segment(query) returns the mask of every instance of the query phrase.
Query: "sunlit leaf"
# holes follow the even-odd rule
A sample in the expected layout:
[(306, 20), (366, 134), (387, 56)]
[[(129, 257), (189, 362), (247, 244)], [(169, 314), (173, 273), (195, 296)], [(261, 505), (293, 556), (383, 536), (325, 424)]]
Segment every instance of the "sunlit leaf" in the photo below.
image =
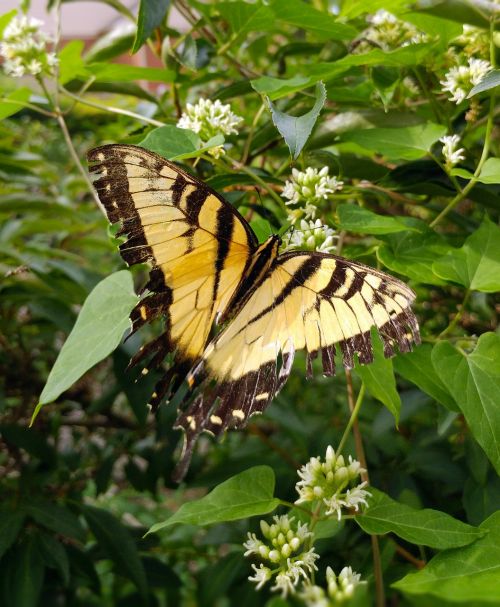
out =
[(340, 204), (337, 209), (339, 220), (338, 225), (339, 229), (364, 234), (385, 234), (406, 231), (413, 229), (396, 217), (379, 215), (365, 208), (350, 204)]
[(265, 514), (274, 511), (279, 504), (279, 500), (273, 497), (275, 481), (274, 471), (269, 466), (256, 466), (231, 478), (217, 486), (207, 495), (200, 499), (191, 501), (184, 504), (169, 518), (165, 521), (152, 526), (148, 533), (152, 533), (175, 524), (191, 524), (202, 526)]
[(79, 77), (86, 78), (90, 75), (88, 70), (82, 57), (82, 53), (84, 48), (84, 43), (80, 40), (72, 40), (63, 47), (58, 56), (59, 58), (59, 82), (63, 85), (72, 80)]
[(107, 277), (96, 286), (84, 303), (71, 333), (63, 346), (47, 380), (33, 417), (35, 419), (42, 405), (53, 401), (94, 365), (113, 351), (120, 342), (129, 325), (129, 314), (138, 300), (134, 292), (131, 274), (127, 271), (121, 271)]
[(414, 544), (427, 546), (438, 549), (445, 549), (468, 545), (483, 536), (485, 532), (462, 522), (441, 511), (429, 509), (418, 510), (407, 505), (397, 502), (382, 492), (370, 487), (371, 496), (368, 501), (368, 506), (363, 513), (355, 517), (356, 522), (367, 533), (377, 535), (393, 533), (405, 540)]
[(427, 154), (434, 143), (446, 133), (446, 127), (431, 123), (421, 125), (399, 128), (376, 128), (351, 131), (343, 136), (343, 141), (353, 142), (367, 149), (382, 155), (392, 160), (415, 160), (421, 158)]
[(339, 23), (332, 15), (316, 9), (312, 6), (301, 0), (271, 0), (270, 7), (274, 13), (276, 21), (305, 30), (320, 40), (349, 40), (353, 38), (357, 35), (357, 30), (351, 26), (343, 23)]
[(292, 116), (280, 111), (269, 101), (273, 121), (276, 127), (285, 140), (293, 159), (297, 158), (305, 145), (310, 135), (326, 99), (326, 88), (322, 82), (316, 86), (315, 96), (316, 100), (312, 109), (308, 112), (298, 117)]
[(388, 268), (396, 272), (425, 284), (444, 285), (445, 281), (437, 276), (433, 271), (433, 265), (436, 259), (446, 254), (450, 248), (439, 234), (431, 230), (422, 222), (407, 218), (406, 221), (409, 226), (417, 228), (417, 232), (413, 231), (381, 235), (384, 243), (377, 251), (378, 258)]
[(406, 575), (403, 579), (396, 582), (393, 587), (411, 595), (427, 595), (456, 603), (468, 605), (475, 601), (481, 601), (485, 604), (498, 605), (500, 601), (500, 513), (496, 512), (480, 525), (481, 530), (488, 533), (470, 546), (445, 551), (433, 557), (426, 567), (420, 571)]
[(398, 424), (401, 405), (401, 400), (397, 390), (394, 373), (392, 360), (384, 358), (382, 342), (374, 329), (371, 334), (374, 354), (374, 359), (373, 363), (366, 365), (362, 365), (356, 362), (355, 369), (356, 373), (360, 376), (364, 383), (368, 392), (375, 398), (384, 404), (394, 417), (397, 425)]
[(486, 292), (495, 292), (500, 290), (500, 228), (486, 216), (481, 225), (465, 242), (461, 248), (452, 250), (433, 264), (433, 270), (435, 274), (446, 280), (458, 283), (469, 289)]
[(162, 82), (169, 83), (174, 81), (176, 76), (175, 72), (171, 70), (161, 68), (145, 67), (114, 63), (93, 63), (88, 65), (88, 69), (97, 81), (119, 81), (128, 82), (138, 80), (148, 80), (154, 82)]
[(482, 167), (479, 175), (477, 179), (482, 183), (491, 184), (500, 184), (500, 158), (488, 158)]
[(200, 139), (198, 135), (188, 129), (181, 129), (171, 125), (166, 125), (152, 130), (147, 135), (139, 144), (139, 145), (164, 157), (170, 159), (177, 155), (188, 154), (194, 152), (199, 148)]
[(500, 70), (494, 69), (488, 72), (482, 79), (478, 84), (473, 87), (467, 96), (468, 99), (478, 94), (495, 88), (500, 85)]
[(140, 0), (136, 37), (133, 44), (132, 53), (137, 52), (151, 35), (155, 29), (161, 25), (164, 19), (167, 10), (170, 4), (170, 0)]
[(0, 121), (12, 115), (25, 108), (25, 103), (29, 101), (32, 93), (30, 89), (26, 87), (22, 87), (17, 89), (5, 97), (0, 97)]

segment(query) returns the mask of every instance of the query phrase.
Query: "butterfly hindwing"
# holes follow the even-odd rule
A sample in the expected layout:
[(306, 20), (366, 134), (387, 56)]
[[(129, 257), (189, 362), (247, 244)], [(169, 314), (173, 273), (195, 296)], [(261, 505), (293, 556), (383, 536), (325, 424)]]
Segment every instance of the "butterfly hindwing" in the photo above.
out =
[(320, 253), (293, 252), (280, 255), (262, 282), (255, 288), (230, 324), (208, 345), (200, 361), (188, 375), (188, 381), (198, 394), (190, 403), (187, 398), (176, 423), (186, 432), (186, 445), (183, 464), (188, 461), (193, 444), (200, 432), (208, 431), (218, 435), (227, 428), (243, 426), (251, 415), (262, 412), (282, 387), (290, 373), (295, 351), (306, 350), (308, 375), (312, 374), (312, 360), (320, 355), (325, 375), (335, 374), (335, 355), (338, 350), (345, 368), (352, 368), (356, 354), (362, 365), (373, 361), (373, 352), (370, 331), (375, 326), (383, 340), (385, 356), (392, 356), (395, 345), (403, 352), (410, 350), (413, 342), (419, 342), (418, 325), (410, 307), (415, 297), (413, 291), (402, 282), (372, 268), (334, 256)]
[(91, 173), (95, 176), (94, 185), (111, 223), (121, 223), (119, 234), (127, 238), (120, 246), (121, 255), (129, 265), (146, 262), (152, 265), (149, 281), (144, 289), (148, 291), (131, 314), (133, 331), (156, 318), (165, 319), (165, 331), (156, 339), (143, 347), (133, 360), (135, 364), (150, 359), (149, 367), (160, 366), (168, 352), (174, 352), (175, 368), (160, 381), (150, 403), (155, 406), (167, 392), (174, 375), (187, 372), (204, 350), (213, 324), (224, 312), (238, 285), (256, 247), (257, 241), (249, 226), (234, 208), (206, 185), (161, 157), (140, 147), (125, 145), (110, 145), (90, 150), (88, 157)]

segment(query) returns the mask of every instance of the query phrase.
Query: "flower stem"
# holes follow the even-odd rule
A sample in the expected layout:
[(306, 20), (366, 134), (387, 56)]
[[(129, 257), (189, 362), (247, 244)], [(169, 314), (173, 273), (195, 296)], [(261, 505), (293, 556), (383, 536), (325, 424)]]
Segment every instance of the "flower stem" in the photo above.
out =
[(340, 442), (338, 446), (336, 452), (338, 456), (341, 453), (346, 441), (359, 413), (361, 407), (365, 392), (365, 385), (362, 383), (356, 402), (352, 410), (351, 415)]
[(471, 290), (467, 289), (461, 305), (459, 309), (452, 320), (446, 328), (439, 334), (438, 339), (441, 339), (450, 333), (451, 333), (458, 323), (462, 316), (471, 294)]
[[(357, 459), (365, 470), (361, 475), (362, 480), (369, 483), (369, 478), (364, 450), (360, 431), (357, 419), (357, 414), (361, 405), (363, 384), (358, 395), (357, 403), (354, 400), (354, 392), (352, 380), (352, 375), (350, 370), (346, 369), (346, 375), (348, 402), (351, 413), (351, 417), (348, 426), (352, 426), (355, 440), (356, 456)], [(385, 607), (385, 595), (379, 542), (377, 535), (371, 535), (372, 554), (375, 584), (376, 607)], [(344, 436), (339, 446), (343, 446)]]

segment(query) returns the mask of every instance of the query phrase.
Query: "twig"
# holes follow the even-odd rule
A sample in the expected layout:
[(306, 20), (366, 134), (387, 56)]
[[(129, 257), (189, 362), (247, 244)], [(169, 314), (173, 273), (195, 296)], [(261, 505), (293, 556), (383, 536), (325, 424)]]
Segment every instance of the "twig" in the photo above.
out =
[(451, 332), (455, 328), (462, 316), (471, 294), (471, 290), (467, 289), (464, 297), (459, 309), (452, 320), (449, 324), (438, 336), (438, 340), (443, 338)]
[(426, 563), (424, 560), (419, 559), (414, 556), (408, 551), (392, 539), (391, 540), (395, 547), (396, 552), (399, 554), (409, 562), (413, 564), (417, 569), (421, 569), (425, 567)]
[(101, 104), (88, 100), (78, 96), (61, 86), (60, 89), (63, 94), (71, 98), (77, 102), (94, 108), (108, 112), (122, 115), (130, 117), (158, 127), (165, 126), (165, 123), (159, 121), (136, 113), (132, 111)]
[(52, 98), (42, 77), (38, 77), (38, 81), (53, 109), (57, 121), (59, 125), (71, 156), (78, 169), (86, 183), (91, 194), (98, 207), (106, 218), (106, 212), (93, 186), (92, 182), (88, 173), (83, 166), (76, 150), (74, 146), (68, 129), (62, 112), (55, 99)]
[[(371, 535), (371, 539), (374, 571), (376, 598), (376, 607), (385, 607), (385, 595), (379, 542), (377, 535)], [(365, 471), (361, 475), (361, 479), (369, 484), (369, 477), (363, 445), (357, 417), (355, 417), (352, 426), (355, 443), (356, 456), (362, 467)], [(348, 403), (352, 418), (357, 405), (354, 398), (354, 392), (352, 380), (352, 375), (349, 369), (345, 369), (346, 376)]]

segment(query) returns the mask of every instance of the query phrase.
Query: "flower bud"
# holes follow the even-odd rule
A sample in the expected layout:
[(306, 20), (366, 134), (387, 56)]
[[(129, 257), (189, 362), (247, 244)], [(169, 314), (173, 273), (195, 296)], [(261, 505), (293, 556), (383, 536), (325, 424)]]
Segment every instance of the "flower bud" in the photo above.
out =
[(264, 520), (261, 520), (260, 522), (260, 526), (262, 533), (264, 536), (264, 537), (268, 538), (270, 534), (270, 527), (268, 523)]
[(269, 560), (276, 563), (280, 561), (281, 557), (280, 552), (277, 550), (274, 549), (269, 552), (268, 557)]
[(292, 549), (289, 543), (284, 543), (281, 549), (281, 554), (282, 552), (283, 557), (288, 558), (292, 552)]

